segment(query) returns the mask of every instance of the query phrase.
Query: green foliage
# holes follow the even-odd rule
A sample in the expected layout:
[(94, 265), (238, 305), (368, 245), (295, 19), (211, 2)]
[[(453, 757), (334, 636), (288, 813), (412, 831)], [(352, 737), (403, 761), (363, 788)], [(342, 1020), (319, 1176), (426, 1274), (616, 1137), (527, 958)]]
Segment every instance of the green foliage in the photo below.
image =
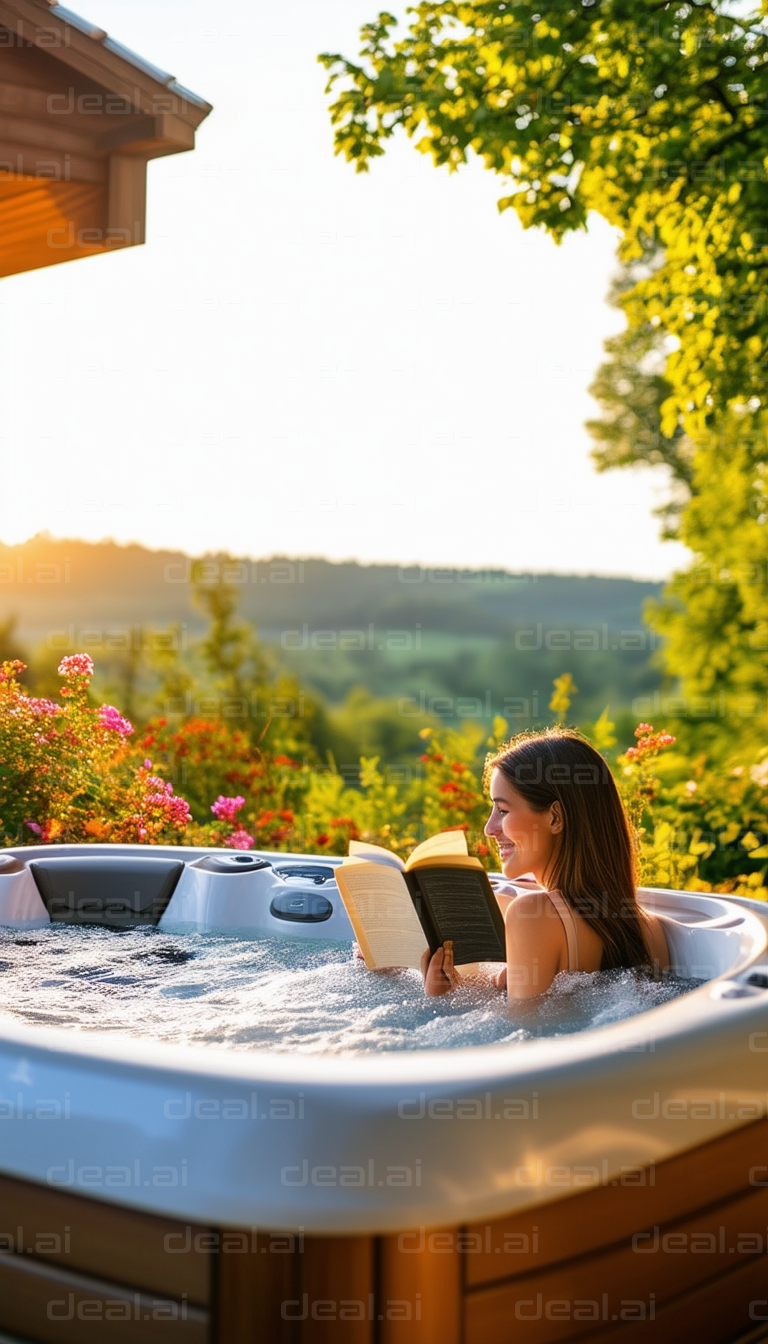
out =
[(685, 0), (604, 0), (590, 5), (551, 0), (533, 12), (526, 0), (433, 0), (411, 8), (408, 29), (398, 37), (394, 18), (386, 13), (363, 29), (362, 64), (326, 54), (337, 150), (364, 170), (400, 127), (437, 164), (456, 171), (472, 152), (509, 184), (498, 208), (515, 210), (524, 227), (541, 226), (557, 241), (597, 212), (622, 232), (619, 253), (623, 268), (613, 295), (628, 316), (628, 330), (608, 342), (608, 356), (592, 388), (603, 414), (590, 423), (598, 468), (663, 464), (672, 475), (673, 496), (662, 512), (666, 534), (681, 537), (697, 558), (692, 572), (677, 576), (652, 618), (669, 639), (664, 662), (687, 696), (724, 692), (737, 727), (767, 710), (744, 709), (768, 690), (767, 522), (768, 422), (764, 408), (768, 349), (768, 304), (766, 300), (768, 181), (768, 35), (761, 12), (735, 8), (724, 0), (692, 5)]
[(237, 573), (237, 564), (230, 556), (223, 556), (215, 567), (199, 560), (193, 567), (193, 601), (208, 618), (208, 630), (202, 645), (202, 654), (208, 670), (215, 678), (214, 685), (229, 700), (245, 705), (254, 698), (263, 699), (268, 683), (268, 669), (252, 626), (236, 617), (241, 590), (228, 578), (231, 573)]
[[(678, 423), (669, 438), (661, 429), (662, 407), (671, 394), (671, 386), (664, 373), (668, 351), (668, 339), (660, 325), (655, 326), (649, 321), (641, 321), (607, 340), (604, 347), (608, 356), (599, 369), (589, 391), (600, 407), (601, 416), (586, 422), (595, 444), (592, 457), (599, 471), (630, 467), (667, 467), (671, 480), (673, 496), (656, 511), (663, 521), (663, 536), (670, 539), (678, 536), (680, 512), (690, 498), (693, 489), (692, 444)], [(649, 250), (641, 262), (625, 263), (610, 289), (609, 302), (618, 307), (639, 281), (655, 270), (662, 261), (662, 253)]]
[[(648, 725), (640, 725), (650, 731), (640, 735), (639, 746), (618, 759), (617, 780), (639, 832), (642, 880), (647, 885), (729, 893), (767, 900), (768, 844), (768, 752), (764, 749), (688, 753), (681, 744), (661, 743)], [(650, 745), (643, 751), (643, 740)], [(656, 760), (663, 748), (663, 759)]]
[(680, 536), (696, 557), (690, 570), (675, 575), (661, 603), (649, 604), (648, 616), (667, 639), (666, 663), (682, 680), (684, 693), (692, 703), (693, 717), (715, 717), (728, 732), (752, 733), (756, 724), (766, 719), (768, 680), (768, 528), (768, 414), (754, 417), (732, 413), (721, 421), (718, 429), (696, 451), (694, 462), (694, 493), (681, 521)]
[(592, 209), (622, 230), (621, 256), (627, 261), (643, 257), (649, 244), (664, 251), (664, 260), (649, 278), (639, 281), (624, 302), (633, 327), (650, 321), (680, 341), (666, 368), (671, 390), (662, 407), (662, 432), (671, 438), (680, 424), (694, 439), (704, 430), (710, 413), (763, 394), (767, 311), (756, 290), (768, 261), (765, 231), (767, 124), (765, 116), (766, 32), (758, 13), (736, 15), (726, 3), (657, 5), (654, 0), (608, 0), (588, 6), (553, 0), (534, 13), (526, 0), (439, 0), (414, 6), (407, 32), (395, 41), (396, 19), (385, 13), (363, 29), (362, 65), (329, 53), (320, 58), (329, 71), (337, 149), (364, 171), (400, 126), (436, 164), (456, 170), (472, 151), (510, 184), (498, 207), (514, 209), (525, 227), (542, 226), (558, 241), (570, 230), (584, 227)]
[(554, 679), (554, 690), (549, 703), (549, 708), (555, 715), (557, 720), (561, 722), (565, 720), (573, 698), (578, 692), (571, 673), (564, 673)]
[(615, 735), (615, 725), (610, 719), (607, 705), (588, 733), (589, 739), (595, 749), (602, 753), (607, 751), (616, 745), (617, 739)]

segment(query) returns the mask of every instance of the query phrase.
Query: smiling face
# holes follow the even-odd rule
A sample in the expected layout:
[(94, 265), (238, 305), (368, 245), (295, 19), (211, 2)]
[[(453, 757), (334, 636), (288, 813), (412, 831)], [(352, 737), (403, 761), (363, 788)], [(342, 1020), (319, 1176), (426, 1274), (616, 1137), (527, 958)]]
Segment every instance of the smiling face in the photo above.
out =
[(485, 828), (485, 834), (496, 841), (499, 849), (502, 872), (511, 880), (532, 872), (541, 886), (548, 886), (547, 875), (552, 873), (554, 860), (561, 844), (563, 827), (560, 805), (556, 802), (542, 812), (533, 810), (500, 769), (496, 767), (491, 774), (490, 791), (493, 807)]

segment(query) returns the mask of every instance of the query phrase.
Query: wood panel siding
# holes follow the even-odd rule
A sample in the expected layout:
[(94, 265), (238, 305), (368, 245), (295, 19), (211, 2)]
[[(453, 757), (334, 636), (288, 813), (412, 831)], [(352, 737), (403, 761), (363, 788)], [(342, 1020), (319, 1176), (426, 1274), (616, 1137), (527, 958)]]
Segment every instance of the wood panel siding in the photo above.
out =
[(382, 1344), (462, 1344), (462, 1270), (459, 1231), (419, 1231), (381, 1238), (379, 1292), (382, 1321), (378, 1338)]
[(265, 1233), (258, 1233), (252, 1253), (243, 1255), (224, 1251), (219, 1258), (217, 1292), (217, 1344), (295, 1344), (299, 1323), (294, 1319), (302, 1314), (300, 1308), (285, 1308), (285, 1304), (299, 1302), (300, 1284), (299, 1264), (295, 1238), (271, 1237)]
[(107, 187), (78, 183), (44, 183), (26, 179), (4, 182), (0, 178), (0, 277), (36, 269), (63, 261), (94, 255), (106, 250), (107, 207)]
[(41, 1344), (210, 1344), (210, 1316), (208, 1312), (162, 1295), (142, 1293), (127, 1287), (56, 1269), (30, 1257), (0, 1255), (0, 1327)]
[(750, 1188), (750, 1173), (759, 1162), (768, 1163), (768, 1120), (759, 1120), (688, 1152), (636, 1173), (629, 1171), (615, 1184), (601, 1185), (507, 1218), (468, 1225), (464, 1235), (466, 1286), (470, 1288), (531, 1271), (604, 1247), (655, 1224), (671, 1222), (697, 1207), (704, 1207)]
[(768, 1328), (755, 1329), (755, 1318), (761, 1313), (768, 1315), (768, 1277), (765, 1264), (756, 1259), (727, 1274), (717, 1277), (691, 1293), (681, 1295), (656, 1310), (654, 1320), (623, 1324), (589, 1336), (602, 1344), (686, 1344), (689, 1340), (699, 1344), (757, 1344), (758, 1339), (768, 1339)]
[(595, 1331), (603, 1321), (652, 1320), (662, 1305), (709, 1282), (714, 1277), (725, 1275), (743, 1262), (756, 1260), (766, 1268), (764, 1237), (768, 1223), (768, 1188), (711, 1207), (707, 1212), (654, 1227), (601, 1252), (580, 1256), (542, 1271), (466, 1294), (466, 1344), (500, 1344), (508, 1339), (511, 1327), (519, 1344), (553, 1344)]
[(215, 1246), (208, 1229), (156, 1216), (0, 1175), (0, 1252), (28, 1255), (65, 1270), (85, 1272), (91, 1276), (180, 1299), (186, 1295), (188, 1302), (207, 1307), (212, 1297), (211, 1247)]

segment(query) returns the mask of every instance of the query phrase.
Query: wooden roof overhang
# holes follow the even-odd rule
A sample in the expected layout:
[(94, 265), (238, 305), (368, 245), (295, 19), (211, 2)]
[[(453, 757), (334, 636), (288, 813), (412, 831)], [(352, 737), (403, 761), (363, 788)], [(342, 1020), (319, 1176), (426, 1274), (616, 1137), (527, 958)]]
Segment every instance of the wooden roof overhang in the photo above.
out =
[(0, 0), (0, 277), (145, 242), (146, 164), (149, 159), (194, 149), (196, 129), (212, 109), (210, 105), (178, 84), (176, 80), (108, 38), (107, 34), (51, 0)]

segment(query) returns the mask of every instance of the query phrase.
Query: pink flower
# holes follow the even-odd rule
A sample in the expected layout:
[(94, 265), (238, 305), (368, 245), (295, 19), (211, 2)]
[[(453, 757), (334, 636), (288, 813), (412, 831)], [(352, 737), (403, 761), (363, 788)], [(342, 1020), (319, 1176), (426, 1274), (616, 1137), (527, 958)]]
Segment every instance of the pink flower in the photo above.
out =
[(191, 818), (191, 813), (189, 805), (185, 799), (178, 797), (174, 797), (173, 801), (173, 805), (170, 810), (173, 823), (177, 827), (182, 828), (187, 825)]
[(119, 711), (115, 707), (105, 704), (99, 708), (99, 719), (102, 726), (125, 737), (133, 733), (133, 726), (127, 719), (120, 715)]
[(146, 758), (143, 762), (143, 769), (151, 771), (153, 767), (150, 759)]
[(220, 795), (211, 807), (211, 811), (217, 819), (229, 822), (234, 822), (236, 813), (245, 805), (245, 798), (241, 796), (231, 797), (226, 797)]
[(239, 850), (247, 850), (253, 847), (255, 842), (253, 837), (242, 828), (241, 828), (228, 837), (228, 845)]
[(30, 830), (37, 835), (42, 835), (42, 829), (40, 825), (30, 821), (28, 821), (25, 823)]
[(58, 674), (68, 679), (82, 676), (90, 678), (93, 674), (94, 667), (92, 658), (87, 654), (81, 653), (65, 656), (61, 661), (58, 668)]
[(37, 716), (47, 715), (52, 716), (61, 712), (61, 708), (54, 702), (48, 699), (31, 697), (20, 697), (21, 704)]

